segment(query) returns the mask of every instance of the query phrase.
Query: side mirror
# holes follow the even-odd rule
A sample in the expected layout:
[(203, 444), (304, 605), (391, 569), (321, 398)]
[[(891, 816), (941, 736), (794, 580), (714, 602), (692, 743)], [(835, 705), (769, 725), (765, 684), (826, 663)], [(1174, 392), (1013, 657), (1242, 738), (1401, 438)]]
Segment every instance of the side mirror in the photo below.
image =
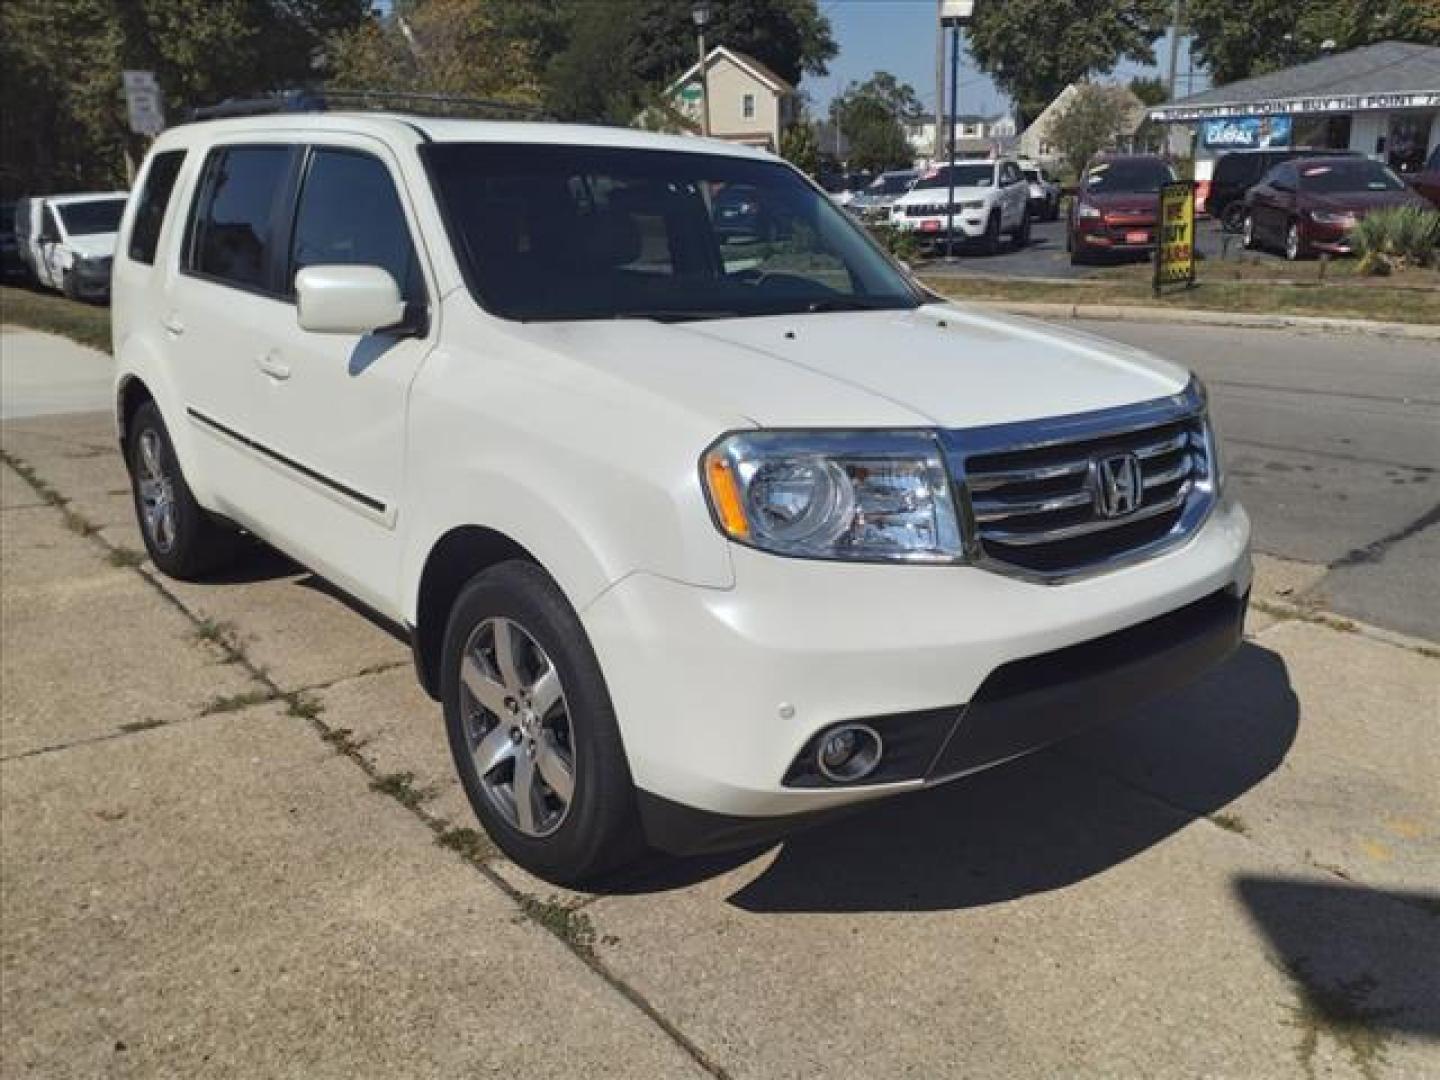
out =
[(360, 265), (318, 265), (301, 269), (295, 279), (298, 321), (302, 329), (317, 333), (346, 334), (363, 334), (398, 326), (405, 320), (406, 307), (397, 284), (389, 272), (378, 266)]

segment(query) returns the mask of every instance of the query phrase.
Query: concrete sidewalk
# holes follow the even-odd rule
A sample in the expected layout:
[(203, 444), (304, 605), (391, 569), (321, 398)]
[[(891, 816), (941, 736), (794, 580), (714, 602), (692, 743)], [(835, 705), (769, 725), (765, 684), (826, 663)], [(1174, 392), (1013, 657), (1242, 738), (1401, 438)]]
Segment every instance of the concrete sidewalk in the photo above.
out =
[(521, 1075), (730, 1076), (1416, 1076), (1440, 1074), (1440, 665), (1429, 648), (1283, 605), (1308, 568), (1263, 560), (1257, 609), (1246, 646), (1228, 666), (1146, 714), (956, 785), (887, 804), (760, 852), (643, 867), (599, 897), (563, 894), (492, 855), (455, 784), (437, 708), (415, 686), (405, 647), (354, 611), (324, 583), (275, 555), (260, 555), (225, 581), (187, 586), (157, 578), (143, 561), (107, 416), (29, 419), (3, 427), (0, 691), (1, 1072), (7, 1075), (451, 1075), (495, 1069)]
[(53, 335), (4, 324), (0, 329), (0, 419), (6, 420), (45, 415), (110, 409), (114, 393), (114, 363), (108, 355)]

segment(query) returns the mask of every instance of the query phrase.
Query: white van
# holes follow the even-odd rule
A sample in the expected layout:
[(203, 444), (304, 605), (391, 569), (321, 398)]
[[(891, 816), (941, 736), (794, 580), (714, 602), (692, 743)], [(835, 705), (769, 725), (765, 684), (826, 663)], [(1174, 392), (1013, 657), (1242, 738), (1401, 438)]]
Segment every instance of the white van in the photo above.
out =
[(31, 279), (39, 285), (59, 290), (72, 299), (107, 299), (110, 289), (110, 273), (119, 225), (127, 200), (126, 192), (108, 192), (22, 198), (16, 204), (14, 224), (18, 254)]
[[(1238, 645), (1251, 580), (1248, 517), (1228, 494), (1203, 387), (1188, 371), (1124, 345), (944, 301), (907, 276), (826, 194), (781, 159), (733, 144), (610, 128), (328, 113), (219, 119), (169, 129), (155, 142), (124, 220), (113, 280), (118, 424), (148, 555), (163, 573), (199, 579), (241, 550), (241, 530), (284, 550), (405, 632), (422, 686), (443, 705), (453, 759), (478, 818), (506, 854), (551, 881), (582, 882), (650, 846), (689, 852), (771, 836), (846, 805), (919, 790), (1022, 755), (1172, 689), (1222, 660)], [(716, 220), (730, 187), (744, 190), (744, 230)]]

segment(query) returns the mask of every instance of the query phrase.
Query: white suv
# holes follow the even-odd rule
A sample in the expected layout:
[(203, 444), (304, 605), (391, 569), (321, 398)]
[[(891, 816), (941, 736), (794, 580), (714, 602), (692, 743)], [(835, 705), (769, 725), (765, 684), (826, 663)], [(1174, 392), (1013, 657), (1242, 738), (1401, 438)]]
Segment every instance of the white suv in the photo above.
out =
[(443, 704), (454, 759), (477, 816), (515, 861), (557, 882), (585, 881), (648, 845), (679, 852), (750, 842), (857, 801), (917, 790), (1023, 754), (1175, 686), (1217, 662), (1237, 646), (1250, 580), (1247, 515), (1227, 497), (1201, 385), (1184, 370), (1126, 347), (944, 302), (907, 277), (826, 195), (783, 161), (736, 145), (605, 128), (329, 113), (217, 120), (172, 129), (155, 143), (124, 221), (113, 275), (118, 424), (149, 556), (164, 573), (195, 579), (238, 553), (242, 529), (290, 554), (408, 632), (422, 685)]
[[(983, 161), (964, 161), (937, 166), (923, 174), (890, 208), (891, 224), (916, 234), (924, 242), (943, 243), (951, 226), (955, 242), (979, 241), (988, 255), (998, 252), (1003, 235), (1009, 235), (1018, 248), (1029, 244), (1031, 222), (1029, 186), (1018, 164), (1012, 158)], [(950, 200), (953, 185), (953, 218)]]

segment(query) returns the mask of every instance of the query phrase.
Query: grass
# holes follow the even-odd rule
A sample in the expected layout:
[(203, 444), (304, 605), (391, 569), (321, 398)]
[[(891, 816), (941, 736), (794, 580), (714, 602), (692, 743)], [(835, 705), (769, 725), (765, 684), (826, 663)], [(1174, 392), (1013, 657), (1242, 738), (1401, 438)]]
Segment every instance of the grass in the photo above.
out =
[(1162, 310), (1206, 310), (1253, 314), (1369, 319), (1380, 321), (1440, 325), (1440, 291), (1423, 288), (1379, 286), (1354, 280), (1332, 281), (1325, 284), (1278, 283), (1249, 280), (1230, 281), (1202, 279), (1194, 289), (1169, 291), (1157, 300), (1152, 296), (1148, 279), (1113, 277), (1088, 279), (1065, 284), (1019, 280), (951, 278), (929, 278), (925, 284), (952, 299), (1099, 305), (1140, 306)]
[(208, 716), (238, 711), (254, 705), (262, 704), (274, 700), (276, 694), (268, 688), (241, 692), (231, 695), (214, 698), (203, 708), (202, 715)]
[(58, 295), (5, 286), (0, 288), (0, 323), (17, 325), (58, 335), (107, 353), (111, 350), (111, 332), (110, 311), (108, 307), (72, 301)]

